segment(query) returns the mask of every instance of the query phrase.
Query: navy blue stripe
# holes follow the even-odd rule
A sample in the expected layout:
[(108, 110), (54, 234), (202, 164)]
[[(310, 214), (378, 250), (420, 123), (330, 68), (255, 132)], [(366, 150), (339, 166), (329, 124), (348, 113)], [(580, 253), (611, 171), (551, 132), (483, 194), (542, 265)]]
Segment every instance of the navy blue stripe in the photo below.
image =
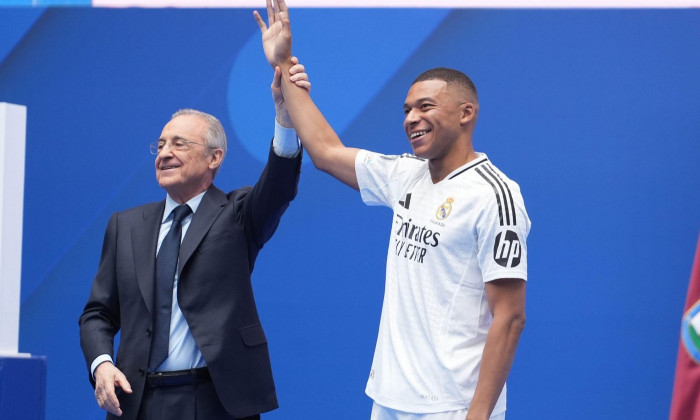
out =
[(480, 164), (488, 161), (488, 158), (485, 158), (471, 165), (457, 173), (449, 177), (448, 179), (452, 179), (463, 173), (468, 170)]
[(508, 210), (508, 205), (505, 192), (501, 183), (495, 175), (484, 165), (482, 168), (496, 183), (501, 192), (504, 202), (504, 211), (506, 218), (506, 225), (510, 225), (510, 214)]
[(491, 185), (495, 193), (498, 205), (500, 226), (503, 226), (503, 213), (500, 195), (499, 196), (498, 190), (492, 181), (478, 168), (474, 169), (485, 181)]
[(486, 164), (487, 169), (491, 172), (493, 176), (498, 178), (500, 184), (504, 186), (507, 191), (510, 202), (510, 208), (513, 220), (513, 226), (517, 225), (516, 220), (516, 216), (515, 207), (511, 191), (507, 184), (500, 176), (490, 164)]

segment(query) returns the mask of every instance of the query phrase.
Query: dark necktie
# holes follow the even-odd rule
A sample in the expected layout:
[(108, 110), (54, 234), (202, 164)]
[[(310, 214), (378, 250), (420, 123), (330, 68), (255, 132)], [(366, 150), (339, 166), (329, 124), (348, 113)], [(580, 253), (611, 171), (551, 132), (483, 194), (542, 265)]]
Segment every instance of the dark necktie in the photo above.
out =
[(168, 355), (173, 287), (178, 260), (181, 238), (182, 220), (192, 212), (189, 206), (185, 204), (177, 207), (172, 211), (173, 217), (171, 228), (163, 240), (157, 255), (156, 272), (156, 280), (154, 298), (154, 325), (148, 369), (152, 372), (166, 359)]

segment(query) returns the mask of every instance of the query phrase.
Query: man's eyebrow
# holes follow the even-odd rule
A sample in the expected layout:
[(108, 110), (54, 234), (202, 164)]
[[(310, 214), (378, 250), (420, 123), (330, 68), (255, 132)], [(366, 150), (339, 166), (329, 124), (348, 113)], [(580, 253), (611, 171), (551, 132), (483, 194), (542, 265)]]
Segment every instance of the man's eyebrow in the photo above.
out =
[[(174, 136), (172, 139), (172, 141), (178, 140), (191, 141), (183, 137), (179, 136)], [(158, 140), (159, 142), (162, 141), (167, 141), (167, 139), (160, 137)]]
[[(414, 101), (415, 104), (419, 104), (428, 101), (430, 101), (431, 102), (436, 100), (432, 97), (423, 97)], [(409, 107), (410, 107), (409, 103), (407, 102), (404, 103), (404, 108)]]

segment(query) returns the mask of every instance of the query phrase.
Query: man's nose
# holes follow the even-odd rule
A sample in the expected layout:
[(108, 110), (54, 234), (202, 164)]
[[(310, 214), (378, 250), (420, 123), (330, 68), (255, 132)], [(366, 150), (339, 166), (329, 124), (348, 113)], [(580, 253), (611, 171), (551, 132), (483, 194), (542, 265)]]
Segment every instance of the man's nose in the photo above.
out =
[(405, 118), (405, 123), (408, 124), (412, 124), (418, 121), (419, 119), (418, 113), (413, 109), (411, 109), (406, 113)]
[(171, 144), (170, 143), (166, 143), (159, 151), (158, 155), (157, 156), (161, 158), (167, 157), (171, 157), (173, 154), (172, 152), (173, 148)]

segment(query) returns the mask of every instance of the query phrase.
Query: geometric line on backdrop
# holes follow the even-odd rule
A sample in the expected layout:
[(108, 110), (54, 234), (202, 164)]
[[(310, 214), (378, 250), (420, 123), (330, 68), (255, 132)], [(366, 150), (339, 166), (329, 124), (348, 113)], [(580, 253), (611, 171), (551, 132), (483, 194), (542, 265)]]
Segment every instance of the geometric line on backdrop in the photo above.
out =
[[(400, 69), (404, 64), (452, 11), (445, 9), (375, 9), (370, 13), (360, 9), (303, 9), (294, 13), (294, 41), (293, 52), (305, 67), (312, 85), (311, 95), (329, 123), (340, 136)], [(232, 141), (237, 140), (242, 147), (260, 162), (266, 162), (274, 119), (274, 108), (269, 88), (274, 73), (264, 57), (259, 31), (255, 31), (239, 50), (230, 71), (227, 92), (228, 111), (233, 131)], [(411, 43), (405, 40), (406, 22), (418, 22), (422, 23), (411, 28)], [(373, 71), (362, 71), (362, 65), (371, 65)], [(397, 115), (401, 115), (401, 105), (397, 104)], [(251, 28), (255, 25), (251, 16)]]

